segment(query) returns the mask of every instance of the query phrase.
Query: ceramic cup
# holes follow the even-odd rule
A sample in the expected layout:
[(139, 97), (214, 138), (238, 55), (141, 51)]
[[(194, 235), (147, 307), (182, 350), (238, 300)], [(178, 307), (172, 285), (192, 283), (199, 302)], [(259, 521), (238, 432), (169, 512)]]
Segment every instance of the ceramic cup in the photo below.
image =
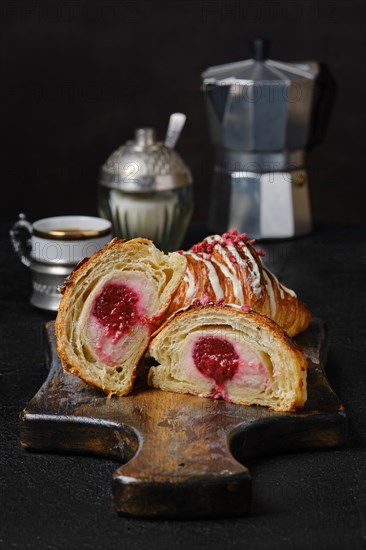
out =
[(33, 292), (30, 300), (33, 305), (42, 309), (57, 311), (59, 306), (61, 295), (58, 289), (73, 269), (83, 258), (88, 257), (103, 247), (113, 238), (111, 224), (108, 220), (102, 218), (86, 216), (60, 216), (41, 219), (32, 224), (27, 221), (24, 214), (20, 214), (19, 219), (13, 226), (10, 232), (11, 240), (14, 250), (20, 258), (23, 264), (30, 268), (32, 276), (32, 282)]

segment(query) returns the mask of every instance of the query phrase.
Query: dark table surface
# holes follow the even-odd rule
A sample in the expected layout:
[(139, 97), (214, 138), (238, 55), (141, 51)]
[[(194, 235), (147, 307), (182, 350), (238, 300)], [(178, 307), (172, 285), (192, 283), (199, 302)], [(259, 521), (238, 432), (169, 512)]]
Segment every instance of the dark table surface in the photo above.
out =
[[(11, 251), (7, 234), (7, 225), (3, 223), (0, 253), (0, 332), (1, 336), (0, 397), (1, 428), (0, 475), (0, 548), (45, 549), (54, 550), (72, 548), (104, 549), (121, 548), (131, 550), (143, 548), (160, 549), (282, 549), (366, 549), (366, 366), (365, 362), (366, 246), (366, 227), (320, 226), (309, 236), (284, 242), (260, 243), (267, 253), (265, 262), (285, 284), (294, 289), (315, 315), (325, 320), (329, 330), (328, 378), (346, 408), (349, 419), (349, 432), (346, 447), (336, 450), (299, 452), (256, 460), (249, 464), (253, 480), (253, 502), (250, 514), (239, 519), (187, 521), (149, 521), (119, 517), (112, 508), (110, 480), (117, 463), (102, 458), (28, 453), (19, 446), (18, 414), (43, 383), (46, 373), (43, 357), (42, 334), (44, 323), (56, 315), (35, 309), (29, 303), (31, 285), (29, 271), (20, 264)], [(204, 226), (193, 225), (186, 238), (187, 244), (206, 233)]]

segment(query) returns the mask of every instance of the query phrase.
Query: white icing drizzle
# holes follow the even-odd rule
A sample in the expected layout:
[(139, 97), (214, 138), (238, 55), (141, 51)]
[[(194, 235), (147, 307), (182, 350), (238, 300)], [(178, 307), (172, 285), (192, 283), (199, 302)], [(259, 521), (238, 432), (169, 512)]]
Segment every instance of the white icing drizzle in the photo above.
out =
[(194, 275), (188, 265), (186, 272), (184, 276), (184, 280), (188, 285), (186, 293), (186, 298), (188, 299), (194, 296), (196, 292), (196, 286), (195, 279)]
[(242, 288), (242, 286), (237, 276), (233, 273), (229, 271), (226, 266), (222, 264), (216, 260), (212, 258), (211, 262), (218, 266), (218, 267), (226, 278), (227, 278), (232, 282), (234, 295), (239, 301), (240, 303), (244, 303), (244, 298)]
[(266, 287), (269, 297), (270, 301), (271, 315), (274, 316), (276, 312), (276, 303), (275, 298), (272, 281), (271, 277), (268, 275), (265, 269), (263, 269), (263, 273)]
[[(262, 294), (261, 275), (259, 267), (255, 259), (244, 241), (240, 241), (238, 244), (244, 243), (244, 245), (241, 249), (250, 261), (251, 267), (240, 255), (235, 247), (231, 245), (226, 245), (225, 248), (221, 246), (220, 242), (222, 238), (219, 234), (205, 238), (206, 242), (211, 243), (214, 241), (219, 241), (215, 248), (221, 255), (224, 261), (231, 271), (232, 267), (232, 262), (228, 256), (228, 252), (235, 257), (239, 265), (248, 268), (252, 282), (253, 293), (258, 297)], [(241, 289), (241, 285), (233, 283), (233, 285)], [(234, 280), (237, 279), (236, 272), (234, 272)], [(241, 297), (241, 302), (245, 301)], [(240, 292), (242, 296), (242, 289)]]
[(271, 274), (275, 281), (277, 285), (280, 295), (281, 298), (283, 299), (285, 296), (284, 292), (295, 298), (297, 298), (297, 296), (295, 292), (284, 285), (278, 281), (277, 277), (271, 271)]
[[(251, 279), (251, 284), (254, 294), (258, 297), (262, 295), (263, 289), (261, 282), (261, 274), (260, 267), (251, 252), (245, 241), (241, 240), (236, 244), (245, 246), (240, 246), (239, 250), (233, 245), (227, 244), (221, 245), (222, 235), (213, 235), (204, 239), (208, 244), (215, 243), (214, 249), (220, 255), (222, 262), (212, 257), (206, 261), (201, 255), (197, 255), (192, 250), (186, 253), (196, 260), (202, 262), (206, 265), (211, 286), (217, 299), (225, 298), (224, 296), (216, 270), (213, 266), (214, 265), (220, 270), (224, 277), (231, 281), (235, 298), (242, 304), (244, 303), (244, 298), (242, 285), (230, 256), (233, 256), (238, 264), (243, 267), (247, 268)], [(286, 293), (295, 298), (297, 297), (295, 292), (279, 282), (277, 278), (272, 272), (267, 272), (263, 267), (263, 274), (265, 286), (270, 300), (271, 315), (275, 315), (276, 311), (276, 302), (274, 290), (274, 284), (276, 284), (281, 298), (283, 299)], [(194, 296), (196, 289), (194, 274), (188, 269), (184, 279), (188, 284), (187, 293), (186, 295), (188, 299)], [(240, 252), (241, 250), (247, 259), (241, 257)]]
[[(212, 257), (211, 262), (218, 266), (220, 270), (221, 270), (225, 277), (229, 278), (232, 283), (233, 287), (234, 295), (239, 301), (242, 305), (244, 302), (244, 298), (243, 294), (242, 285), (237, 275), (235, 268), (232, 263), (227, 254), (226, 250), (217, 242), (215, 249), (221, 256), (226, 266), (223, 265)], [(211, 237), (205, 238), (208, 243), (221, 239), (220, 235), (216, 235)]]
[(215, 234), (217, 235), (212, 235), (203, 239), (207, 242), (210, 243), (214, 241), (216, 241), (220, 242), (221, 238), (222, 239), (221, 235)]
[(283, 300), (284, 296), (284, 291), (278, 280), (276, 276), (271, 272), (271, 274), (275, 281), (277, 285), (280, 295), (280, 296)]
[[(256, 260), (251, 253), (248, 247), (245, 244), (241, 249), (250, 261), (251, 266), (246, 262), (244, 263), (239, 254), (236, 257), (242, 265), (247, 265), (249, 270), (250, 275), (252, 280), (252, 286), (254, 293), (257, 297), (262, 294), (261, 275), (259, 267)], [(228, 246), (228, 250), (233, 250), (235, 255), (236, 250), (233, 246)]]
[(224, 298), (224, 294), (220, 284), (220, 282), (215, 269), (210, 261), (207, 261), (201, 257), (190, 251), (188, 254), (193, 258), (198, 261), (202, 262), (206, 265), (208, 272), (209, 280), (216, 298), (216, 300)]
[(291, 289), (287, 287), (281, 283), (280, 284), (281, 288), (287, 293), (292, 296), (292, 297), (297, 298), (297, 296), (295, 292)]

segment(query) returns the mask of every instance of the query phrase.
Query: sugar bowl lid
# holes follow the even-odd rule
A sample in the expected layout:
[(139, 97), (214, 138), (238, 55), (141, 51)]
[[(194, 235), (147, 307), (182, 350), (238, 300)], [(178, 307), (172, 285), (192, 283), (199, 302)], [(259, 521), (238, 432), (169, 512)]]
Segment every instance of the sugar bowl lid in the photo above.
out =
[(269, 59), (268, 56), (270, 41), (262, 38), (255, 38), (251, 40), (252, 58), (242, 61), (209, 67), (202, 74), (203, 86), (218, 85), (231, 85), (235, 83), (240, 85), (248, 85), (254, 82), (269, 83), (274, 83), (275, 81), (298, 82), (315, 78), (319, 71), (319, 65), (315, 62), (287, 63)]
[(142, 127), (135, 130), (135, 139), (128, 141), (111, 154), (101, 169), (100, 185), (111, 188), (118, 189), (125, 192), (143, 193), (173, 189), (191, 184), (192, 180), (191, 172), (179, 154), (171, 147), (160, 141), (156, 141), (156, 134), (153, 128)]

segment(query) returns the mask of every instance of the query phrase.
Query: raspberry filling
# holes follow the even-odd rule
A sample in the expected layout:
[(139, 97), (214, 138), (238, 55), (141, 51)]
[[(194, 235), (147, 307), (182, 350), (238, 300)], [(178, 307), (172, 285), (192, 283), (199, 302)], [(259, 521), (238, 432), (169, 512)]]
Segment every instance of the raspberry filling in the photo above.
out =
[(141, 320), (138, 310), (138, 306), (139, 298), (136, 292), (125, 284), (111, 283), (105, 286), (94, 302), (92, 310), (92, 315), (98, 320), (101, 325), (105, 327), (105, 336), (113, 338), (113, 343), (115, 343), (133, 326)]
[(231, 343), (224, 339), (212, 336), (208, 336), (201, 338), (195, 343), (192, 354), (193, 361), (197, 369), (205, 376), (214, 380), (218, 391), (213, 393), (213, 397), (225, 396), (224, 387), (225, 383), (235, 375), (239, 367), (239, 356)]

